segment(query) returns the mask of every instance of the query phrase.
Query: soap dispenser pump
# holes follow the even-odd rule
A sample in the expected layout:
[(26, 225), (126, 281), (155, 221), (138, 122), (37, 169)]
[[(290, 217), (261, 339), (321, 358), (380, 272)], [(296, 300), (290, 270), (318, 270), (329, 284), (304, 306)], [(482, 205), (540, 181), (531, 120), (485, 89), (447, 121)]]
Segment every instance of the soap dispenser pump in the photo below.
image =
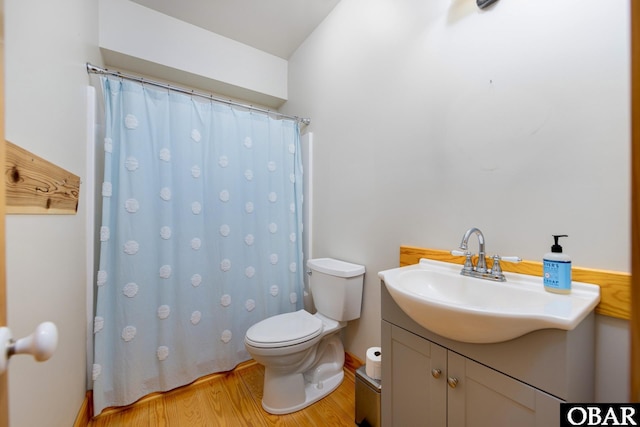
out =
[(559, 245), (559, 237), (568, 237), (568, 235), (553, 235), (554, 239), (554, 243), (551, 247), (551, 252), (545, 254), (543, 258), (543, 282), (545, 290), (556, 293), (567, 294), (571, 292), (572, 275), (571, 274), (571, 259), (568, 255), (564, 253), (561, 245)]

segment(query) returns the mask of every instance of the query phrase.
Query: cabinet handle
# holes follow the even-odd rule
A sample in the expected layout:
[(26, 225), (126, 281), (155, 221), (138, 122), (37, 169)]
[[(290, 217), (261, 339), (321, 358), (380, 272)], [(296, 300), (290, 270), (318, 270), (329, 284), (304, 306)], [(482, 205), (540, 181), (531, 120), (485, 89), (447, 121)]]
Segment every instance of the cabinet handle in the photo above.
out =
[(441, 375), (441, 370), (439, 369), (432, 369), (431, 372), (432, 376), (436, 379), (438, 379)]
[(447, 381), (450, 387), (455, 389), (458, 383), (458, 379), (454, 377), (448, 377)]

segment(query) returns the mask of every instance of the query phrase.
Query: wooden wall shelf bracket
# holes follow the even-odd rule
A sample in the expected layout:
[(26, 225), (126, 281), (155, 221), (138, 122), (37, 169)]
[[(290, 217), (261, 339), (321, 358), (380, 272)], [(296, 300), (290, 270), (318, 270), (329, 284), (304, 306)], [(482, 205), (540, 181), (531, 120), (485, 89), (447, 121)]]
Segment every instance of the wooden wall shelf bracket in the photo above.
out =
[(60, 167), (6, 140), (6, 149), (5, 170), (6, 214), (77, 214), (80, 189), (80, 178)]

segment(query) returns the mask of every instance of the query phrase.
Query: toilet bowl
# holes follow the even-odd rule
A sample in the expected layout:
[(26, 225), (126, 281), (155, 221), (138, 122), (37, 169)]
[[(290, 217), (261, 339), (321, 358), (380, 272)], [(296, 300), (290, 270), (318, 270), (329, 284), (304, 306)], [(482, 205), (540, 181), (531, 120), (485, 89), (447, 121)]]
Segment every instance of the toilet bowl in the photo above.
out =
[(305, 408), (329, 394), (340, 385), (344, 377), (344, 349), (339, 332), (350, 321), (360, 316), (364, 267), (329, 258), (308, 260), (310, 275), (311, 293), (318, 311), (315, 315), (304, 310), (272, 316), (257, 323), (249, 328), (245, 336), (245, 346), (250, 355), (265, 368), (265, 372), (262, 405), (267, 412), (274, 414), (286, 414)]

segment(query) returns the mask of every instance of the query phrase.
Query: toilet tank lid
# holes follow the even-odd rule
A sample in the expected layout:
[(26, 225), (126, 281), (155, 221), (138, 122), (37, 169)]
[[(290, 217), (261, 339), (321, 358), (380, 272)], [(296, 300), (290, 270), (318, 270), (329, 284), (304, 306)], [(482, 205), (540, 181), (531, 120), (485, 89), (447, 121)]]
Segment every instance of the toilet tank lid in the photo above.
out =
[(315, 259), (309, 259), (307, 262), (307, 267), (314, 271), (316, 271), (327, 274), (340, 277), (352, 277), (364, 274), (366, 270), (364, 266), (343, 261), (331, 258), (319, 258)]

